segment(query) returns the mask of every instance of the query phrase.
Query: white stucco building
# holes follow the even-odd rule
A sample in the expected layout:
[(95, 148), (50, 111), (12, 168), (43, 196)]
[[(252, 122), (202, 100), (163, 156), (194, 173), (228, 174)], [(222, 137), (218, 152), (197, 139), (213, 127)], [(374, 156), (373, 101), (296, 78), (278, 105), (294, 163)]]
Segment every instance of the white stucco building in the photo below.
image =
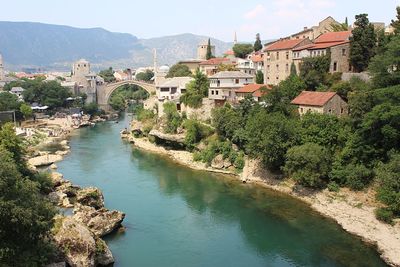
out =
[(210, 86), (208, 94), (209, 99), (214, 100), (216, 105), (223, 105), (227, 101), (234, 102), (235, 98), (235, 91), (245, 85), (254, 83), (254, 76), (249, 74), (244, 73), (240, 71), (223, 71), (209, 77), (210, 81)]

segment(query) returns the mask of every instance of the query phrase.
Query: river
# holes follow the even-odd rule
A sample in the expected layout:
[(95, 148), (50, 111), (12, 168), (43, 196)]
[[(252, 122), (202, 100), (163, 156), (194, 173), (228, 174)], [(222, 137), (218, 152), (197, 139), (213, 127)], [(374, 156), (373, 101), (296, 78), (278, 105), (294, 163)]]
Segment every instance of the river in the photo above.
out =
[(81, 129), (71, 140), (72, 153), (58, 164), (59, 170), (68, 179), (81, 186), (97, 186), (104, 192), (107, 208), (120, 210), (126, 213), (124, 224), (126, 232), (109, 235), (106, 240), (116, 259), (115, 266), (162, 267), (227, 266), (247, 266), (251, 267), (264, 266), (386, 266), (374, 249), (366, 245), (357, 238), (345, 232), (331, 220), (320, 216), (305, 204), (285, 195), (251, 185), (244, 185), (233, 179), (199, 171), (195, 171), (179, 165), (161, 156), (139, 151), (120, 139), (119, 132), (128, 124), (126, 119), (117, 124), (112, 122), (99, 124), (92, 128)]

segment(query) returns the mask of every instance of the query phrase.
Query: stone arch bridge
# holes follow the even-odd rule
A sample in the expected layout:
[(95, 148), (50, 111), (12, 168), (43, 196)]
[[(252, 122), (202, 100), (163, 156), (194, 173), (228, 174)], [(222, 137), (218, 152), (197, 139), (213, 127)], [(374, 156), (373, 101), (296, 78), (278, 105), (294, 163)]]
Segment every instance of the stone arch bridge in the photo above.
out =
[(100, 107), (106, 110), (110, 109), (109, 102), (109, 100), (113, 92), (118, 88), (124, 85), (136, 85), (142, 88), (147, 91), (150, 95), (155, 93), (156, 92), (156, 88), (154, 84), (152, 84), (140, 81), (132, 80), (126, 80), (128, 81), (123, 81), (112, 83), (107, 84), (102, 86), (97, 89), (97, 102)]

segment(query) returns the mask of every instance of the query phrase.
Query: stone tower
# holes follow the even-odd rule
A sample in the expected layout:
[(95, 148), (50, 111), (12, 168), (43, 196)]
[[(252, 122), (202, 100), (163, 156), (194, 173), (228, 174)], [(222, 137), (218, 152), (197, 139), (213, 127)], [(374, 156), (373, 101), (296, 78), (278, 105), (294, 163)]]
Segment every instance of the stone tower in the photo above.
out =
[(4, 68), (2, 55), (0, 53), (0, 81), (5, 79), (5, 77)]
[[(206, 39), (206, 41), (198, 45), (197, 54), (197, 59), (200, 60), (206, 60), (207, 50), (208, 46), (208, 42)], [(212, 55), (215, 55), (215, 46), (211, 44), (211, 49)]]

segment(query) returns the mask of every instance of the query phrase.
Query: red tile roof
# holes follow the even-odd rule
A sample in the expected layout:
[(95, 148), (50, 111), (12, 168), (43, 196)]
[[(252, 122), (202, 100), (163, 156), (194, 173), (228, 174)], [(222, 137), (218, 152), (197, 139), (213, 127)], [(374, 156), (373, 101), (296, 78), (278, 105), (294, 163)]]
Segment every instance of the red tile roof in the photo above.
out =
[(200, 63), (199, 65), (217, 65), (227, 63), (230, 61), (228, 58), (214, 58), (207, 60)]
[(349, 39), (351, 35), (351, 31), (343, 31), (341, 32), (331, 32), (325, 33), (316, 38), (315, 43), (332, 42), (338, 42), (349, 41)]
[(254, 97), (261, 97), (267, 94), (269, 92), (267, 91), (258, 90), (256, 91), (252, 94)]
[(260, 55), (254, 55), (250, 57), (251, 61), (256, 62), (263, 62), (263, 58), (262, 54), (258, 54)]
[(238, 93), (253, 93), (260, 89), (262, 87), (268, 87), (266, 88), (271, 89), (271, 86), (264, 84), (248, 84), (241, 88), (236, 90), (235, 92)]
[(320, 35), (315, 41), (314, 44), (310, 44), (298, 47), (292, 50), (295, 51), (299, 51), (307, 49), (310, 50), (324, 49), (335, 46), (344, 44), (349, 43), (349, 39), (351, 35), (351, 31), (345, 31), (341, 32), (331, 32)]
[(306, 39), (294, 39), (292, 40), (279, 40), (269, 45), (265, 48), (265, 51), (280, 50), (287, 50), (292, 49), (298, 45), (303, 41)]
[(313, 106), (317, 106), (321, 107), (325, 105), (328, 101), (336, 95), (336, 93), (334, 92), (320, 92), (308, 91), (304, 91), (298, 95), (295, 99), (290, 102), (293, 104), (298, 105)]

